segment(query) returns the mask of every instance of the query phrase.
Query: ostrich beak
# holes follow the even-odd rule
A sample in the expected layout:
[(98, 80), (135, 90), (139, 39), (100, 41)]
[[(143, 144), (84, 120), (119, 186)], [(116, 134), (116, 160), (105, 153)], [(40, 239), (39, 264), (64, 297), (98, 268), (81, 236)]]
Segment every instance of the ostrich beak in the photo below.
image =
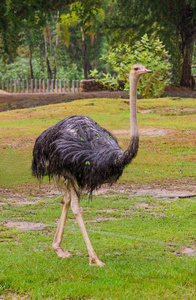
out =
[(139, 73), (141, 74), (152, 73), (154, 71), (147, 69), (143, 69), (145, 70), (140, 70)]
[(148, 73), (152, 73), (154, 71), (147, 69), (146, 69), (142, 71), (143, 74)]

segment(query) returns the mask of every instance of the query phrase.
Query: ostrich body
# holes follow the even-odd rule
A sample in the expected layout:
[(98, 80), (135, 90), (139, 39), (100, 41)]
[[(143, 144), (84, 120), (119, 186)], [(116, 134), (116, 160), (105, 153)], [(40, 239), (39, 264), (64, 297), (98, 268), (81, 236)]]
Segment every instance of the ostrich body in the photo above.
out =
[(79, 202), (80, 190), (86, 188), (90, 194), (104, 183), (114, 184), (122, 174), (124, 167), (130, 163), (137, 154), (139, 145), (139, 138), (137, 122), (137, 111), (136, 107), (137, 91), (137, 84), (141, 75), (150, 71), (143, 66), (138, 64), (133, 66), (130, 72), (130, 110), (131, 132), (131, 137), (130, 144), (125, 152), (120, 148), (116, 139), (110, 132), (104, 129), (91, 119), (85, 116), (74, 116), (66, 118), (46, 130), (37, 138), (33, 151), (33, 158), (32, 167), (33, 175), (40, 179), (44, 176), (55, 177), (59, 180), (63, 177), (65, 184), (65, 193), (62, 200), (63, 208), (59, 224), (54, 239), (52, 247), (59, 257), (71, 257), (70, 253), (62, 249), (61, 245), (63, 233), (68, 211), (70, 205), (82, 232), (89, 254), (89, 265), (95, 264), (99, 266), (105, 265), (98, 258), (90, 242), (83, 220), (83, 210)]

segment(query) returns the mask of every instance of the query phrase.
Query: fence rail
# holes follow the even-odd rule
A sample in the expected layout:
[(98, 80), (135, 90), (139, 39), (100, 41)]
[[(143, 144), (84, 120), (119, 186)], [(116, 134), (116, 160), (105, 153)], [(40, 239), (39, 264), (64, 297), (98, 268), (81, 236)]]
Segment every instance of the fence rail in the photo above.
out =
[(50, 79), (52, 80), (33, 79), (29, 80), (21, 79), (8, 79), (6, 80), (2, 79), (1, 82), (1, 89), (10, 93), (15, 93), (13, 94), (22, 93), (64, 93), (69, 92), (76, 93), (80, 91), (80, 85), (79, 80), (56, 80)]

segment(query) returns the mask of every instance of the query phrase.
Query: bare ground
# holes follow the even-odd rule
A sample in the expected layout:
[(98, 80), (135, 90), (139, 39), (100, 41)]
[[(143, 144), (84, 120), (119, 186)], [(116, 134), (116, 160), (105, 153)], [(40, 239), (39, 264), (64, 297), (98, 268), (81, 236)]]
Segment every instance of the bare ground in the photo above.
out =
[(71, 93), (40, 93), (10, 94), (0, 90), (0, 111), (4, 111), (16, 109), (29, 108), (37, 106), (66, 102), (70, 102), (76, 100), (92, 98), (127, 98), (127, 94), (123, 92), (117, 91), (107, 91), (93, 92)]
[[(70, 102), (75, 100), (91, 98), (127, 98), (129, 97), (127, 93), (122, 91), (108, 91), (90, 92), (68, 93), (27, 93), (13, 94), (0, 90), (0, 111), (4, 111), (14, 109), (27, 108), (44, 105), (65, 102)], [(171, 86), (167, 87), (163, 96), (186, 98), (196, 98), (196, 91), (184, 87)]]
[[(185, 198), (196, 197), (196, 190), (195, 179), (185, 178), (180, 180), (164, 182), (163, 185), (154, 183), (151, 185), (142, 185), (131, 183), (121, 184), (117, 183), (112, 186), (104, 185), (99, 189), (93, 192), (95, 196), (99, 195), (106, 196), (115, 195), (119, 194), (131, 196), (152, 196), (158, 198), (163, 198), (167, 199), (174, 198)], [(0, 205), (3, 205), (7, 203), (19, 205), (30, 205), (45, 201), (43, 198), (50, 198), (56, 196), (60, 200), (62, 194), (53, 183), (49, 184), (45, 183), (46, 184), (42, 184), (40, 188), (37, 185), (29, 187), (18, 187), (18, 191), (12, 189), (0, 188)], [(85, 191), (82, 192), (85, 193)]]
[[(176, 186), (171, 184), (167, 188), (163, 188), (159, 186), (154, 187), (148, 186), (142, 187), (123, 185), (116, 184), (112, 187), (105, 186), (95, 192), (96, 195), (100, 195), (106, 196), (118, 194), (125, 194), (131, 196), (135, 196), (148, 195), (153, 196), (159, 198), (163, 198), (168, 204), (168, 206), (171, 201), (175, 201), (179, 198), (187, 198), (196, 196), (196, 189), (195, 185), (190, 184), (187, 190), (187, 183), (181, 184)], [(25, 194), (17, 193), (10, 190), (0, 189), (0, 204), (5, 205), (5, 204), (20, 205), (33, 205), (38, 202), (47, 201), (46, 197), (50, 198), (51, 197), (57, 196), (58, 201), (60, 201), (60, 192), (52, 185), (50, 190), (48, 185), (44, 185), (40, 191), (40, 195), (36, 197), (35, 196), (30, 198)], [(17, 221), (8, 220), (0, 223), (5, 226), (9, 228), (10, 227), (14, 227), (20, 230), (40, 231), (46, 229), (50, 225), (39, 222), (35, 222)], [(189, 246), (180, 246), (175, 253), (175, 255), (192, 256), (196, 256), (196, 244)], [(153, 211), (149, 203), (141, 202), (135, 205), (150, 214), (153, 214), (157, 218), (166, 218), (165, 214), (159, 214), (155, 211)], [(101, 217), (99, 216), (89, 221), (86, 221), (86, 223), (93, 222), (99, 223), (103, 222), (107, 222), (117, 218), (110, 216)], [(134, 210), (125, 211), (127, 212), (121, 214), (124, 216), (134, 213)], [(114, 210), (110, 209), (108, 210), (101, 210), (108, 213), (112, 213)], [(45, 199), (43, 199), (42, 195), (45, 195)], [(57, 226), (57, 223), (53, 225)]]

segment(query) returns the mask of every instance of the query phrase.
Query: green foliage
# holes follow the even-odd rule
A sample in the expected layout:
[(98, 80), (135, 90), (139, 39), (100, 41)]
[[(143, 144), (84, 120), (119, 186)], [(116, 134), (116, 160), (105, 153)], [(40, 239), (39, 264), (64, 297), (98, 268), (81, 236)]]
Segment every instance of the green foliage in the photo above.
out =
[(195, 0), (178, 1), (174, 0), (170, 1), (166, 0), (158, 1), (150, 0), (142, 1), (144, 0), (131, 1), (117, 0), (110, 6), (110, 10), (107, 16), (107, 22), (111, 35), (111, 44), (117, 44), (120, 42), (127, 42), (131, 45), (145, 33), (153, 37), (157, 37), (161, 39), (169, 52), (173, 66), (173, 79), (175, 84), (180, 84), (184, 86), (190, 86), (191, 78), (191, 71), (190, 67), (192, 54), (192, 46), (196, 39), (196, 4)]
[(194, 45), (193, 53), (192, 68), (192, 74), (195, 75), (196, 75), (196, 66), (195, 68), (196, 64), (196, 42)]
[(90, 75), (95, 78), (97, 78), (98, 75), (99, 77), (99, 73), (97, 69), (92, 70), (90, 71)]
[(77, 64), (73, 63), (71, 65), (66, 67), (67, 68), (60, 67), (58, 68), (57, 75), (57, 79), (78, 80), (82, 79), (83, 77), (82, 70), (78, 68)]
[[(97, 31), (100, 26), (93, 26), (93, 22), (98, 15), (98, 21), (101, 22), (100, 13), (96, 13), (100, 10), (100, 0), (74, 1), (65, 1), (61, 0), (55, 1), (36, 1), (32, 0), (26, 1), (6, 0), (2, 0), (0, 4), (0, 57), (5, 61), (8, 56), (8, 63), (13, 63), (18, 54), (18, 47), (25, 49), (26, 55), (30, 60), (33, 56), (32, 65), (31, 78), (37, 78), (37, 68), (36, 64), (37, 60), (41, 63), (41, 70), (39, 78), (46, 78), (44, 73), (47, 73), (47, 78), (60, 78), (57, 72), (62, 73), (62, 66), (66, 69), (73, 64), (77, 64), (77, 69), (81, 69), (83, 64), (83, 59), (81, 53), (81, 45), (82, 41), (81, 34), (81, 26), (86, 27), (84, 30), (89, 37), (86, 41), (86, 54), (85, 59), (89, 61), (89, 65), (97, 61), (97, 50), (101, 50), (100, 43), (101, 39), (97, 37)], [(93, 39), (98, 41), (98, 47), (96, 44), (96, 52), (94, 45), (91, 41), (92, 31), (94, 27)], [(81, 72), (78, 73), (77, 78), (80, 77)], [(31, 66), (25, 65), (28, 69)], [(15, 71), (11, 77), (15, 76)]]
[[(22, 57), (17, 57), (13, 63), (8, 64), (2, 60), (0, 60), (0, 78), (4, 78), (4, 80), (11, 79), (29, 79), (30, 77), (29, 62), (28, 58)], [(78, 67), (76, 64), (73, 63), (66, 67), (60, 66), (59, 67), (56, 74), (56, 78), (58, 79), (77, 80), (82, 79), (82, 72)], [(38, 57), (39, 58), (34, 58), (32, 59), (34, 78), (37, 79), (47, 79), (47, 69), (42, 67), (45, 66), (45, 62), (41, 62), (43, 61)]]
[(102, 72), (98, 72), (98, 70), (96, 69), (90, 71), (90, 75), (94, 78), (104, 86), (108, 88), (106, 89), (117, 90), (119, 89), (118, 79), (117, 76), (113, 76), (109, 73), (106, 74)]
[[(56, 72), (60, 65), (64, 67), (70, 63), (75, 63), (81, 68), (85, 68), (88, 76), (89, 70), (94, 68), (103, 69), (108, 71), (108, 66), (101, 63), (99, 57), (108, 49), (108, 45), (117, 46), (120, 44), (127, 43), (132, 46), (138, 40), (146, 33), (154, 39), (159, 38), (163, 43), (171, 56), (172, 68), (172, 79), (174, 84), (182, 84), (188, 86), (190, 80), (191, 70), (190, 66), (192, 51), (192, 47), (195, 41), (196, 19), (196, 5), (195, 0), (178, 1), (176, 0), (171, 1), (165, 0), (157, 2), (153, 0), (123, 1), (125, 0), (111, 1), (90, 0), (84, 1), (47, 0), (49, 1), (41, 0), (37, 1), (33, 0), (24, 1), (18, 0), (0, 0), (0, 55), (4, 61), (9, 57), (9, 62), (13, 62), (18, 54), (18, 47), (27, 47), (30, 58), (36, 51), (40, 61), (45, 61), (47, 54), (53, 76), (47, 76), (50, 78), (56, 78)], [(50, 35), (44, 44), (44, 34), (43, 32), (46, 27)], [(81, 35), (81, 27), (84, 31), (83, 38)], [(42, 62), (43, 68), (47, 67)], [(186, 53), (189, 57), (186, 61)]]
[(75, 12), (72, 13), (62, 14), (59, 21), (58, 26), (58, 32), (59, 36), (62, 40), (62, 41), (68, 49), (69, 46), (71, 34), (69, 29), (71, 26), (73, 27), (77, 26), (79, 22), (79, 18)]
[(119, 89), (118, 79), (117, 76), (113, 76), (109, 73), (105, 74), (106, 73), (101, 74), (103, 75), (103, 78), (98, 80), (100, 82), (106, 87), (109, 89), (115, 90)]
[[(66, 47), (73, 60), (73, 53), (79, 53), (80, 59), (82, 63), (84, 70), (84, 75), (86, 79), (90, 69), (100, 63), (98, 57), (102, 55), (104, 47), (105, 35), (101, 33), (100, 27), (104, 20), (105, 15), (104, 10), (99, 8), (93, 7), (91, 9), (91, 13), (87, 12), (85, 7), (81, 2), (77, 2), (69, 6), (70, 10), (65, 14), (61, 14), (58, 26), (59, 36), (62, 42)], [(74, 49), (72, 48), (74, 44)]]
[(154, 97), (158, 97), (162, 95), (164, 91), (165, 87), (169, 82), (170, 78), (171, 65), (169, 61), (170, 58), (163, 44), (160, 40), (156, 40), (150, 41), (146, 33), (141, 39), (141, 41), (137, 41), (131, 48), (128, 44), (120, 45), (115, 48), (110, 50), (108, 54), (102, 57), (102, 59), (106, 60), (112, 67), (114, 71), (118, 74), (118, 78), (127, 80), (125, 86), (127, 90), (129, 86), (128, 80), (131, 67), (134, 63), (139, 63), (145, 65), (147, 69), (152, 69), (153, 73), (147, 76), (143, 77), (139, 84), (138, 89), (139, 95), (145, 98)]

